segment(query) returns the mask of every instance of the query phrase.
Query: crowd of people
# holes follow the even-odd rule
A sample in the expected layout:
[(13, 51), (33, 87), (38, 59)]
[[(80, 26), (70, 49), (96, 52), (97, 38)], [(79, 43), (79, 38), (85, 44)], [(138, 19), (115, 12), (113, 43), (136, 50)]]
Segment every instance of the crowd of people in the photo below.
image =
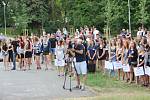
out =
[[(77, 77), (77, 84), (76, 88), (81, 88), (83, 91), (85, 88), (85, 84), (87, 77), (87, 72), (94, 72), (99, 71), (104, 74), (109, 71), (110, 76), (114, 77), (118, 77), (118, 80), (123, 80), (129, 83), (136, 82), (136, 84), (140, 84), (143, 86), (149, 86), (149, 75), (145, 74), (140, 76), (135, 76), (134, 72), (134, 68), (139, 67), (143, 67), (143, 69), (150, 66), (150, 32), (141, 27), (137, 33), (137, 37), (132, 37), (132, 34), (128, 32), (128, 30), (123, 29), (117, 36), (110, 39), (106, 37), (103, 37), (102, 33), (94, 27), (90, 28), (86, 26), (76, 30), (73, 36), (65, 28), (61, 31), (60, 29), (55, 33), (50, 34), (48, 33), (40, 37), (36, 36), (21, 36), (11, 40), (4, 41), (1, 46), (1, 50), (3, 57), (3, 59), (5, 70), (15, 70), (18, 68), (23, 71), (30, 70), (34, 67), (33, 64), (35, 61), (36, 69), (40, 70), (44, 68), (46, 70), (53, 69), (52, 65), (58, 66), (58, 76), (64, 76), (64, 69), (67, 65), (71, 67), (71, 74), (73, 71)], [(131, 68), (128, 72), (124, 72), (122, 68), (116, 69), (106, 69), (105, 61), (116, 62), (121, 62), (122, 65), (127, 65)], [(80, 75), (83, 75), (82, 86), (80, 82)], [(18, 66), (15, 62), (19, 62)]]

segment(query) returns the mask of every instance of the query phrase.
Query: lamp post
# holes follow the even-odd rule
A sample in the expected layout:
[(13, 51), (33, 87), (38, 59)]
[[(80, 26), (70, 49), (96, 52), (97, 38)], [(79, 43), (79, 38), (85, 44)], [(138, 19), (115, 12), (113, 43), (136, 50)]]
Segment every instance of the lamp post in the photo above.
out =
[(128, 14), (129, 18), (128, 16), (129, 20), (128, 18), (129, 22), (129, 31), (131, 34), (131, 19), (130, 6), (130, 0), (128, 0)]
[(3, 0), (2, 2), (4, 6), (4, 18), (5, 30), (5, 36), (6, 34), (6, 16), (5, 12), (6, 8), (5, 10), (6, 6), (6, 4)]

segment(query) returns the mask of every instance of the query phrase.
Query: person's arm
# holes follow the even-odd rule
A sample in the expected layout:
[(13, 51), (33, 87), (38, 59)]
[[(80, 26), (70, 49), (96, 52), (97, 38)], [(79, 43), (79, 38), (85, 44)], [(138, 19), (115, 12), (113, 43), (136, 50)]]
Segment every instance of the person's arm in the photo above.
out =
[(144, 60), (136, 66), (140, 67), (143, 63), (144, 64), (145, 61)]
[(96, 54), (96, 49), (95, 52), (92, 58), (93, 60), (95, 58)]
[(129, 49), (125, 58), (126, 62), (125, 60), (125, 64), (128, 64), (129, 56), (128, 58), (129, 54)]
[(90, 52), (91, 51), (87, 50), (87, 54), (90, 59), (92, 59), (91, 54), (90, 56)]
[(135, 56), (134, 54), (135, 58), (138, 58), (138, 52), (139, 51), (135, 50)]
[(79, 54), (83, 54), (83, 50), (75, 50), (75, 52)]
[(98, 58), (99, 59), (100, 59), (99, 52), (99, 48), (97, 48), (96, 53), (96, 54)]
[(49, 39), (48, 44), (49, 54), (51, 51), (51, 41)]
[(75, 53), (71, 50), (69, 50), (70, 54), (73, 56), (75, 56)]
[(79, 50), (77, 50), (75, 49), (74, 51), (79, 54), (83, 54), (84, 52), (84, 48), (85, 47), (81, 46), (80, 45)]
[(147, 65), (148, 58), (148, 54), (146, 53), (145, 52), (144, 63), (144, 67), (148, 66)]

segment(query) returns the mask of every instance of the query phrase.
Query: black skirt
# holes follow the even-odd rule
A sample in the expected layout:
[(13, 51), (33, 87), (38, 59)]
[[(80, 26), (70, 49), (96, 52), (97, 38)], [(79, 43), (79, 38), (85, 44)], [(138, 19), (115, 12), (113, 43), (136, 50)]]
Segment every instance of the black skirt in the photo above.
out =
[(20, 54), (21, 58), (24, 58), (24, 54), (22, 53)]
[(25, 58), (32, 58), (32, 51), (26, 51), (25, 54)]

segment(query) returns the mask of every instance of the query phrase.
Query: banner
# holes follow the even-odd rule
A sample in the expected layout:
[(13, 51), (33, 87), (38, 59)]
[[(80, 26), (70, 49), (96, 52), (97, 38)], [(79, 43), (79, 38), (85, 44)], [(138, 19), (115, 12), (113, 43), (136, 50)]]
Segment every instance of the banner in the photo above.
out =
[(105, 61), (105, 68), (108, 69), (114, 70), (114, 68), (113, 63), (109, 61)]
[(115, 69), (122, 69), (122, 63), (120, 62), (113, 62), (114, 68)]
[(148, 66), (146, 66), (145, 69), (145, 74), (150, 76), (150, 67)]
[(135, 69), (134, 67), (134, 72), (135, 76), (139, 76), (144, 75), (144, 71), (143, 67), (136, 67)]
[(125, 65), (122, 65), (123, 71), (126, 72), (130, 72), (130, 68), (129, 64)]

